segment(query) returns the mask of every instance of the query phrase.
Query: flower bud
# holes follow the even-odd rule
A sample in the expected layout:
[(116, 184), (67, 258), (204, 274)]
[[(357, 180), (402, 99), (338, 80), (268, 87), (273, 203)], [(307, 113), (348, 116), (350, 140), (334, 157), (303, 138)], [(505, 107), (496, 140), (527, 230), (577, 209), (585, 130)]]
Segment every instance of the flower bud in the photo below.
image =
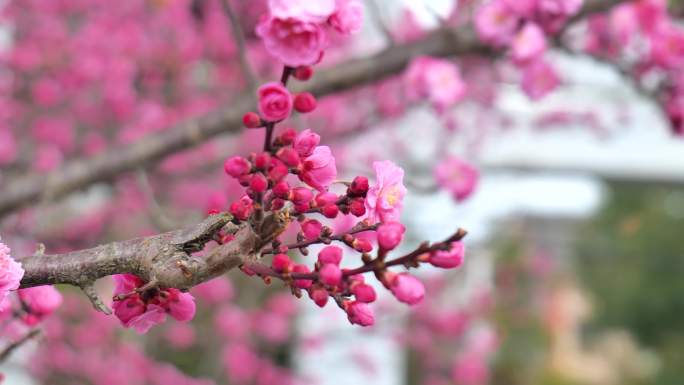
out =
[(278, 159), (271, 159), (271, 166), (268, 172), (268, 175), (271, 180), (275, 182), (281, 181), (283, 179), (288, 175), (289, 171), (287, 167), (283, 163), (283, 162)]
[(350, 202), (349, 207), (349, 212), (353, 215), (357, 217), (361, 217), (361, 216), (365, 215), (366, 211), (365, 203), (363, 199), (361, 198), (355, 198)]
[(275, 184), (272, 190), (274, 195), (278, 198), (287, 199), (289, 198), (290, 191), (290, 187), (288, 183), (284, 181), (282, 181)]
[(321, 307), (321, 308), (325, 306), (328, 300), (328, 292), (324, 288), (318, 287), (316, 287), (309, 290), (309, 294), (310, 298), (314, 301), (317, 306)]
[(230, 213), (238, 220), (245, 220), (249, 218), (253, 209), (253, 204), (251, 199), (247, 196), (243, 196), (242, 198), (232, 203), (229, 208)]
[(224, 165), (224, 170), (226, 174), (232, 177), (237, 178), (250, 172), (251, 166), (250, 162), (246, 159), (242, 157), (238, 156), (234, 156), (225, 160)]
[(339, 265), (342, 259), (343, 254), (343, 250), (339, 247), (335, 246), (326, 246), (319, 252), (318, 257), (318, 261), (321, 265), (330, 264)]
[(266, 170), (270, 166), (271, 160), (271, 156), (270, 154), (266, 152), (262, 152), (255, 157), (255, 167), (260, 170)]
[(277, 156), (283, 163), (289, 167), (297, 167), (300, 163), (300, 158), (298, 154), (294, 149), (288, 147), (284, 147), (277, 151)]
[(256, 193), (260, 193), (264, 192), (267, 188), (268, 186), (268, 182), (266, 178), (263, 174), (259, 172), (260, 173), (255, 173), (250, 180), (250, 189)]
[(282, 209), (285, 205), (285, 200), (278, 198), (276, 198), (271, 201), (271, 210), (278, 210)]
[(321, 209), (321, 213), (327, 218), (331, 218), (330, 219), (336, 218), (339, 213), (339, 209), (337, 205), (333, 204), (330, 204), (325, 206)]
[(331, 192), (322, 192), (318, 194), (317, 194), (315, 198), (316, 205), (320, 207), (326, 206), (327, 205), (336, 203), (338, 199), (337, 195)]
[(310, 219), (305, 221), (301, 224), (301, 228), (305, 238), (308, 240), (314, 240), (319, 238), (322, 230), (322, 224), (316, 220)]
[(305, 92), (296, 95), (294, 99), (294, 106), (295, 110), (301, 113), (307, 113), (311, 112), (316, 109), (317, 103), (315, 97), (311, 93)]
[(287, 128), (281, 133), (279, 137), (279, 141), (284, 145), (289, 145), (293, 143), (297, 135), (297, 131), (293, 128)]
[(366, 303), (355, 301), (346, 306), (346, 310), (350, 323), (355, 324), (362, 326), (369, 326), (373, 325), (375, 320), (373, 311), (371, 307)]
[(247, 112), (247, 113), (243, 115), (243, 123), (245, 127), (250, 128), (256, 128), (261, 127), (262, 123), (261, 119), (257, 113), (253, 112)]
[(408, 273), (395, 274), (390, 273), (386, 275), (392, 274), (388, 280), (390, 283), (390, 290), (399, 301), (411, 305), (415, 305), (423, 300), (425, 293), (425, 289), (421, 281)]
[(302, 205), (306, 204), (308, 208), (308, 204), (313, 198), (313, 193), (310, 189), (303, 187), (297, 187), (292, 190), (292, 200), (295, 205)]
[(281, 254), (277, 254), (273, 257), (272, 262), (272, 268), (277, 272), (289, 272), (292, 267), (293, 263), (292, 262), (287, 254)]
[(310, 79), (313, 75), (314, 71), (312, 66), (300, 66), (295, 69), (293, 75), (297, 80), (303, 81), (306, 81)]
[(362, 176), (358, 176), (354, 178), (354, 179), (348, 189), (348, 195), (352, 196), (365, 197), (369, 189), (369, 183), (368, 178)]
[(375, 301), (377, 297), (375, 291), (373, 287), (367, 284), (363, 283), (359, 283), (352, 286), (351, 291), (359, 302), (370, 303)]
[(329, 286), (336, 286), (340, 284), (342, 276), (342, 272), (338, 266), (334, 264), (325, 264), (320, 268), (319, 273), (319, 278), (322, 283)]
[(388, 251), (393, 249), (397, 247), (402, 240), (405, 231), (405, 227), (401, 223), (397, 222), (387, 222), (379, 226), (377, 230), (377, 236), (378, 244), (382, 250)]
[(356, 250), (360, 252), (364, 252), (364, 253), (372, 251), (372, 245), (368, 240), (359, 238), (356, 238), (352, 243), (352, 247)]
[(464, 260), (465, 250), (463, 242), (462, 241), (452, 242), (450, 250), (446, 251), (436, 251), (430, 254), (428, 262), (434, 266), (447, 269), (451, 268), (455, 268), (461, 266)]

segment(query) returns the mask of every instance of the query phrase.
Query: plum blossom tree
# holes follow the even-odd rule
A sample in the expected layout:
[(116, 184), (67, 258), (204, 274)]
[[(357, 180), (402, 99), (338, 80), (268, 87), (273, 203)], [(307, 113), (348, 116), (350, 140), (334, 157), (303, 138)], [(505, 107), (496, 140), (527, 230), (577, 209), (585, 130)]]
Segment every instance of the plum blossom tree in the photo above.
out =
[[(426, 264), (449, 270), (463, 265), (465, 230), (454, 227), (452, 236), (438, 242), (424, 242), (404, 253), (399, 249), (407, 229), (401, 221), (407, 174), (376, 147), (368, 157), (374, 177), (350, 175), (355, 156), (339, 140), (373, 126), (374, 121), (395, 119), (414, 106), (425, 103), (442, 122), (444, 137), (459, 134), (455, 108), (468, 101), (485, 113), (493, 111), (498, 77), (512, 76), (532, 102), (544, 98), (564, 82), (547, 53), (553, 50), (589, 55), (612, 66), (661, 106), (675, 134), (684, 135), (684, 31), (667, 9), (665, 0), (492, 0), (457, 2), (435, 30), (422, 27), (407, 14), (401, 24), (384, 26), (389, 45), (371, 56), (353, 59), (353, 35), (361, 31), (365, 9), (358, 0), (278, 0), (241, 2), (232, 0), (150, 1), (117, 4), (104, 1), (65, 0), (56, 2), (10, 1), (2, 7), (2, 21), (12, 25), (11, 45), (0, 57), (6, 69), (0, 72), (0, 218), (4, 239), (13, 249), (0, 242), (0, 334), (7, 341), (2, 360), (44, 326), (47, 344), (31, 368), (40, 377), (76, 377), (98, 384), (126, 383), (112, 369), (101, 375), (107, 355), (128, 356), (117, 363), (122, 371), (135, 369), (139, 383), (203, 383), (144, 356), (138, 348), (115, 339), (117, 325), (104, 315), (113, 313), (121, 326), (143, 333), (167, 326), (167, 343), (187, 348), (203, 337), (186, 324), (198, 313), (209, 314), (219, 334), (232, 342), (220, 355), (234, 383), (266, 382), (291, 376), (259, 354), (257, 345), (286, 345), (293, 305), (276, 294), (259, 309), (247, 311), (232, 303), (232, 288), (222, 275), (232, 269), (261, 282), (281, 281), (293, 298), (309, 297), (317, 306), (336, 305), (351, 324), (368, 327), (376, 323), (376, 292), (372, 277), (400, 302), (416, 306), (431, 294), (410, 270)], [(479, 173), (475, 165), (441, 147), (434, 168), (435, 183), (460, 203), (476, 191)], [(475, 338), (453, 363), (453, 377), (473, 384), (486, 381), (485, 362), (493, 350), (492, 338)], [(101, 314), (78, 314), (73, 298), (49, 285), (66, 284), (79, 288)], [(95, 282), (113, 275), (113, 300), (103, 301)], [(73, 348), (90, 346), (90, 368), (79, 367)], [(95, 201), (61, 199), (83, 191)], [(46, 360), (46, 348), (58, 351), (59, 361)], [(70, 318), (82, 333), (66, 331)], [(201, 309), (203, 300), (217, 309)], [(306, 264), (311, 249), (317, 258)], [(165, 323), (169, 316), (180, 323)]]

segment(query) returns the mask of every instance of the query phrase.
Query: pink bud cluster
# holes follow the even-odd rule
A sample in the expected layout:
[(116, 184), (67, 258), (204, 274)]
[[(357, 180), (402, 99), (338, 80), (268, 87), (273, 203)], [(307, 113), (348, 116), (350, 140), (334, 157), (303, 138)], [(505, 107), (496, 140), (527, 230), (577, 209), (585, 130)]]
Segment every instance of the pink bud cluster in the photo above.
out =
[[(351, 323), (366, 326), (372, 325), (375, 319), (373, 308), (368, 305), (378, 298), (373, 286), (365, 282), (363, 273), (373, 272), (383, 286), (400, 301), (414, 306), (424, 298), (424, 289), (419, 279), (407, 273), (394, 273), (387, 268), (398, 265), (416, 267), (423, 262), (446, 268), (458, 267), (462, 262), (463, 250), (460, 240), (465, 234), (460, 232), (445, 242), (432, 245), (424, 244), (413, 252), (395, 259), (388, 259), (388, 254), (399, 246), (406, 230), (400, 221), (406, 189), (403, 184), (404, 170), (389, 161), (374, 162), (375, 183), (371, 184), (367, 177), (359, 176), (348, 182), (340, 181), (346, 188), (342, 193), (334, 187), (337, 177), (337, 168), (331, 148), (320, 144), (321, 137), (309, 129), (298, 132), (291, 128), (284, 129), (271, 139), (276, 125), (289, 117), (293, 109), (304, 114), (316, 108), (315, 98), (307, 93), (291, 97), (286, 86), (289, 78), (309, 79), (313, 71), (307, 65), (296, 68), (285, 66), (280, 83), (267, 83), (258, 89), (259, 115), (252, 113), (245, 115), (244, 122), (249, 127), (264, 127), (266, 131), (264, 150), (246, 157), (234, 156), (225, 160), (224, 169), (228, 176), (237, 180), (246, 190), (241, 198), (230, 204), (228, 210), (237, 222), (247, 222), (256, 227), (265, 216), (277, 213), (286, 218), (297, 218), (290, 226), (298, 224), (295, 242), (287, 244), (280, 236), (273, 241), (270, 249), (262, 250), (262, 255), (273, 255), (269, 266), (259, 263), (247, 263), (240, 268), (248, 275), (258, 275), (268, 282), (274, 277), (283, 280), (298, 298), (306, 292), (315, 305), (323, 307), (332, 299), (346, 314)], [(309, 246), (324, 244), (313, 266), (296, 262), (290, 252), (297, 251), (303, 255), (309, 255)], [(346, 246), (351, 252), (360, 254), (363, 265), (354, 269), (342, 268), (344, 249), (333, 242)], [(354, 219), (357, 223), (348, 231), (336, 234), (326, 222), (343, 216)], [(372, 256), (375, 246), (366, 234), (372, 234), (377, 242), (376, 254)]]

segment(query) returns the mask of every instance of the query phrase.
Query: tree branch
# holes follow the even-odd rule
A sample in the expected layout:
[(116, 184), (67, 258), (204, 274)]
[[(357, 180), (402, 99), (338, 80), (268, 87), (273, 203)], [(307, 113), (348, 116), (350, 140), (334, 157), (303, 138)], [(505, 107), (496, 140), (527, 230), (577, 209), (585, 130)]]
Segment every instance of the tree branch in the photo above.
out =
[[(131, 273), (159, 288), (174, 288), (185, 290), (222, 274), (247, 262), (256, 261), (261, 249), (283, 231), (289, 220), (279, 214), (272, 214), (264, 219), (262, 233), (256, 234), (247, 222), (236, 226), (230, 214), (222, 213), (207, 217), (203, 222), (185, 229), (168, 232), (153, 236), (106, 244), (94, 248), (60, 254), (49, 255), (40, 253), (25, 257), (20, 260), (25, 271), (20, 288), (24, 288), (49, 284), (70, 284), (82, 288), (97, 309), (106, 312), (106, 308), (97, 297), (91, 287), (95, 280), (109, 275)], [(218, 246), (203, 256), (192, 255), (199, 251), (221, 231), (233, 234), (235, 238), (230, 242)]]
[[(117, 147), (91, 159), (72, 160), (48, 175), (32, 175), (5, 182), (6, 186), (0, 193), (0, 218), (37, 201), (56, 199), (95, 183), (113, 180), (120, 174), (158, 162), (167, 156), (179, 151), (196, 146), (220, 134), (238, 132), (242, 126), (241, 116), (255, 105), (254, 95), (249, 95), (230, 106), (210, 113), (202, 117), (185, 121), (158, 133), (149, 135), (135, 143)], [(295, 92), (308, 91), (319, 97), (375, 82), (401, 72), (413, 57), (424, 55), (440, 57), (466, 55), (481, 55), (494, 56), (498, 54), (496, 50), (480, 42), (472, 28), (464, 27), (456, 30), (438, 29), (419, 41), (393, 46), (371, 56), (348, 61), (317, 73), (314, 80), (296, 88)], [(602, 12), (621, 2), (620, 0), (588, 0), (582, 11), (570, 21), (577, 21), (593, 13)]]

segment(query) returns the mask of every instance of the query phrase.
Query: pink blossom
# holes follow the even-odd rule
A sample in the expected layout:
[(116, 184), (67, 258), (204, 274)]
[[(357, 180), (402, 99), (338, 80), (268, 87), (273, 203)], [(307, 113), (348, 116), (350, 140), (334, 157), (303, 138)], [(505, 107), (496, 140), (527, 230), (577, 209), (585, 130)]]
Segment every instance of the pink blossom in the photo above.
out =
[(320, 191), (325, 191), (331, 183), (332, 184), (337, 176), (337, 172), (335, 160), (329, 147), (327, 146), (317, 146), (311, 155), (305, 159), (300, 177), (301, 180)]
[(34, 325), (54, 312), (62, 303), (62, 295), (52, 286), (47, 285), (45, 286), (40, 286), (24, 289), (20, 289), (18, 292), (19, 297), (28, 310), (28, 315), (24, 318), (24, 322), (29, 325)]
[(305, 158), (311, 155), (316, 147), (320, 141), (320, 136), (309, 129), (306, 129), (297, 135), (293, 144), (293, 147), (297, 152), (300, 156)]
[(302, 232), (304, 235), (305, 239), (310, 240), (314, 240), (319, 238), (321, 234), (323, 226), (318, 220), (312, 219), (304, 221), (301, 225)]
[(540, 59), (532, 62), (523, 68), (522, 88), (529, 98), (536, 101), (541, 99), (554, 90), (559, 86), (560, 82), (559, 76), (554, 68), (544, 60)]
[(363, 20), (363, 6), (359, 1), (353, 0), (336, 0), (337, 5), (334, 13), (330, 17), (328, 21), (333, 28), (339, 32), (346, 35), (359, 32), (361, 31)]
[(544, 33), (538, 25), (532, 22), (528, 22), (521, 30), (519, 30), (512, 42), (512, 56), (515, 61), (520, 62), (525, 62), (537, 58), (545, 52), (547, 47)]
[(341, 270), (337, 265), (333, 264), (326, 264), (321, 267), (319, 272), (320, 280), (323, 284), (330, 286), (337, 286), (341, 282), (342, 274)]
[(405, 227), (401, 223), (392, 221), (381, 224), (377, 230), (377, 235), (378, 243), (381, 249), (387, 251), (392, 250), (397, 247), (402, 240), (405, 231)]
[(268, 4), (270, 12), (272, 16), (281, 19), (286, 19), (291, 18), (303, 21), (314, 22), (323, 22), (335, 12), (335, 0), (318, 0), (314, 1), (308, 0), (269, 0)]
[(475, 18), (475, 24), (479, 37), (484, 41), (499, 45), (504, 45), (509, 43), (519, 23), (519, 17), (508, 8), (503, 0), (494, 0), (485, 4), (478, 9)]
[(423, 97), (427, 98), (437, 109), (443, 110), (454, 105), (463, 99), (465, 95), (466, 88), (458, 66), (452, 62), (447, 60), (428, 57), (418, 57), (412, 61), (404, 76), (404, 81), (407, 88), (407, 95), (413, 100)]
[(297, 67), (303, 65), (312, 65), (319, 61), (327, 44), (327, 37), (324, 30), (319, 24), (300, 20), (292, 18), (282, 19), (275, 17), (268, 17), (262, 19), (257, 26), (256, 31), (257, 35), (262, 38), (267, 51), (273, 56), (280, 60), (286, 65), (293, 67)]
[(343, 255), (343, 251), (340, 247), (334, 246), (326, 246), (319, 252), (318, 257), (318, 262), (321, 264), (330, 264), (339, 265), (341, 261)]
[(278, 121), (286, 119), (291, 113), (293, 106), (293, 98), (289, 91), (279, 82), (269, 82), (259, 87), (257, 91), (258, 97), (258, 109), (262, 117), (269, 121)]
[(4, 243), (0, 242), (0, 304), (7, 296), (9, 291), (18, 289), (21, 280), (24, 274), (24, 271), (20, 263), (14, 260), (10, 255), (10, 248), (5, 245)]
[(435, 179), (440, 186), (451, 193), (455, 200), (462, 201), (468, 198), (474, 192), (479, 180), (479, 172), (475, 167), (461, 159), (454, 157), (449, 157), (438, 164), (435, 170)]
[(359, 325), (364, 327), (373, 325), (375, 321), (374, 312), (372, 308), (366, 303), (357, 301), (354, 301), (347, 305), (346, 310), (350, 323)]
[(408, 273), (402, 273), (394, 275), (395, 274), (387, 273), (390, 286), (390, 290), (399, 301), (411, 305), (415, 305), (423, 300), (425, 293), (425, 289), (421, 281)]
[(437, 251), (429, 255), (429, 263), (436, 267), (445, 268), (455, 268), (461, 266), (464, 260), (465, 252), (465, 247), (462, 241), (458, 241), (451, 244), (451, 248), (447, 251)]
[(369, 188), (365, 203), (366, 210), (371, 223), (392, 221), (399, 221), (403, 205), (403, 199), (406, 193), (406, 189), (403, 184), (404, 171), (399, 167), (390, 161), (373, 162), (376, 178), (376, 184)]

